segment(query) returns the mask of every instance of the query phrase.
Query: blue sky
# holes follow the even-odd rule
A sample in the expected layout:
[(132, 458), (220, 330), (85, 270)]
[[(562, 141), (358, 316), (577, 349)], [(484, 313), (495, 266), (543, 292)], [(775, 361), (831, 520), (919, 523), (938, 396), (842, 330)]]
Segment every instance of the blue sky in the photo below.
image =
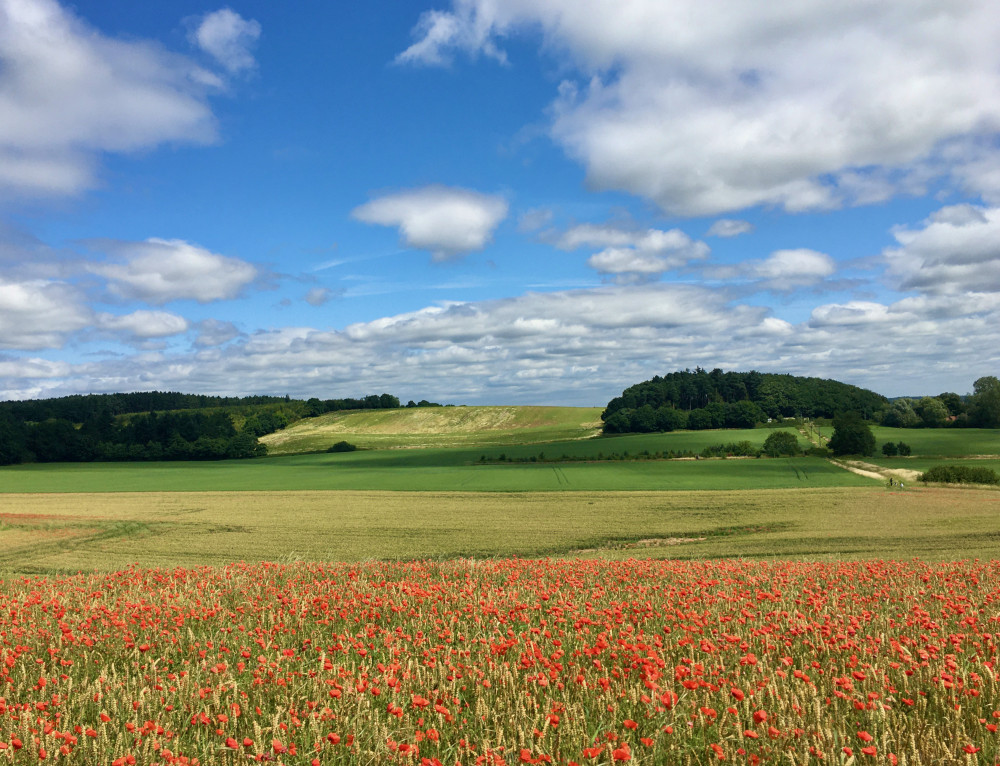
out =
[(708, 4), (687, 0), (539, 0), (209, 5), (187, 2), (0, 0), (0, 397), (8, 399), (147, 389), (328, 398), (378, 393), (456, 403), (603, 404), (628, 385), (671, 370), (698, 367), (830, 376), (891, 395), (969, 392), (976, 377), (997, 373), (1000, 343), (1000, 14), (991, 0), (882, 0)]

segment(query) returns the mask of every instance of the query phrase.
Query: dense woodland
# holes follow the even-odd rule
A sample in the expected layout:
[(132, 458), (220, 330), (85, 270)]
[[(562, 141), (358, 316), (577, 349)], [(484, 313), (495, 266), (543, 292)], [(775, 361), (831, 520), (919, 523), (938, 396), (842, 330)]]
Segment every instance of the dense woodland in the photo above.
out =
[(756, 372), (725, 372), (716, 368), (710, 372), (698, 368), (666, 374), (629, 387), (618, 397), (610, 401), (602, 416), (606, 433), (667, 431), (680, 429), (745, 428), (772, 419), (791, 417), (832, 417), (839, 411), (854, 411), (869, 419), (889, 405), (885, 397), (865, 389), (831, 380)]
[[(358, 398), (293, 400), (286, 396), (220, 397), (155, 391), (123, 394), (79, 395), (42, 400), (0, 402), (0, 465), (28, 462), (50, 462), (172, 460), (210, 460), (257, 457), (266, 454), (266, 449), (257, 438), (281, 429), (298, 420), (334, 411), (399, 408), (399, 398), (386, 394)], [(406, 406), (441, 406), (427, 401), (410, 402)]]
[(1000, 381), (994, 377), (985, 377), (975, 381), (973, 394), (964, 397), (948, 392), (932, 397), (889, 399), (869, 390), (832, 380), (756, 372), (727, 372), (697, 368), (671, 373), (631, 386), (608, 404), (602, 416), (605, 433), (653, 432), (683, 429), (746, 428), (770, 419), (791, 418), (832, 418), (841, 413), (854, 413), (866, 422), (894, 427), (1000, 427)]

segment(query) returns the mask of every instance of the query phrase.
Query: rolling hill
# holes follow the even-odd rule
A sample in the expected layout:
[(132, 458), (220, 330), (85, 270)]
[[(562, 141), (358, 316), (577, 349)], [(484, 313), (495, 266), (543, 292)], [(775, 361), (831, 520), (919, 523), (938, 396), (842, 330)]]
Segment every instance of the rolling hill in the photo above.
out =
[(261, 438), (271, 455), (324, 451), (337, 441), (347, 441), (361, 448), (375, 449), (466, 446), (470, 447), (537, 443), (591, 438), (601, 432), (600, 408), (521, 406), (459, 406), (382, 410), (334, 412), (298, 421), (287, 428)]

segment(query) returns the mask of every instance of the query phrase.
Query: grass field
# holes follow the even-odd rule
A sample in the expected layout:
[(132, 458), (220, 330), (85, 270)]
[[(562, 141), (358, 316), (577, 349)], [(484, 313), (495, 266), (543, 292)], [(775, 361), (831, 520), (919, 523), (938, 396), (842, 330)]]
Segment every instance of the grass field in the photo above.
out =
[(893, 493), (881, 487), (702, 492), (529, 492), (507, 493), (440, 492), (170, 492), (0, 495), (0, 571), (37, 572), (117, 569), (133, 563), (158, 567), (216, 565), (234, 561), (331, 561), (338, 560), (568, 556), (609, 558), (656, 557), (692, 559), (746, 557), (808, 559), (876, 557), (910, 559), (1000, 558), (1000, 490), (924, 488)]
[(876, 426), (871, 429), (876, 438), (877, 452), (881, 456), (881, 446), (887, 442), (903, 442), (911, 446), (914, 456), (929, 457), (961, 457), (981, 455), (1000, 455), (1000, 429), (913, 429), (891, 428)]
[(487, 407), (437, 407), (338, 412), (300, 421), (283, 430), (262, 438), (270, 453), (276, 455), (323, 451), (338, 441), (346, 441), (364, 448), (484, 446), (533, 443), (581, 439), (595, 436), (601, 431), (601, 408), (513, 406)]
[(68, 492), (260, 490), (358, 490), (479, 491), (724, 490), (867, 485), (873, 483), (818, 458), (645, 461), (492, 464), (476, 465), (481, 451), (428, 449), (366, 451), (350, 453), (301, 455), (248, 461), (60, 464), (10, 466), (0, 469), (0, 492)]

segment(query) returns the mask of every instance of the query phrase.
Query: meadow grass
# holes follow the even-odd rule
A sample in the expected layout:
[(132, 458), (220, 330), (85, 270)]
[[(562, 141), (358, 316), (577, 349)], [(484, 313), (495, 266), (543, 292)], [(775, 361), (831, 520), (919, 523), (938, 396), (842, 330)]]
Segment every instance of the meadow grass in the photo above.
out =
[(242, 461), (135, 463), (91, 463), (19, 465), (0, 469), (0, 492), (108, 492), (246, 490), (312, 490), (479, 491), (724, 490), (869, 485), (871, 480), (849, 473), (819, 458), (700, 460), (657, 460), (549, 463), (476, 464), (481, 451), (425, 449), (421, 450), (386, 450), (304, 455)]
[(217, 565), (235, 561), (340, 561), (562, 556), (592, 558), (776, 558), (780, 559), (921, 558), (927, 559), (1000, 558), (999, 490), (930, 487), (893, 493), (881, 487), (701, 492), (352, 492), (169, 492), (0, 495), (0, 569), (21, 572), (57, 572), (118, 569), (134, 563), (147, 567)]
[(602, 408), (521, 406), (431, 407), (336, 412), (298, 421), (287, 428), (262, 438), (270, 454), (277, 455), (324, 451), (336, 442), (346, 441), (366, 449), (413, 447), (443, 447), (509, 445), (590, 438), (600, 433)]
[(918, 429), (891, 428), (876, 426), (871, 429), (876, 439), (877, 454), (881, 456), (881, 446), (887, 442), (904, 442), (911, 447), (914, 455), (925, 457), (960, 457), (980, 455), (1000, 455), (1000, 429), (922, 428)]

